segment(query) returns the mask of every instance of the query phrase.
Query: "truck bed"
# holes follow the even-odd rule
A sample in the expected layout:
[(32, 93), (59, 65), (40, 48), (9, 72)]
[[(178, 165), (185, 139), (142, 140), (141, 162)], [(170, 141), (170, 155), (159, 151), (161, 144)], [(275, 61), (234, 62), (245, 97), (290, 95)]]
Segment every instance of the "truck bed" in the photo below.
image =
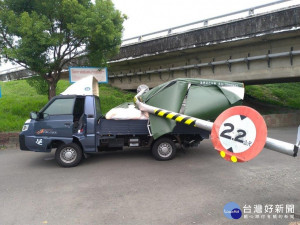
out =
[[(102, 119), (101, 118), (100, 123), (97, 127), (97, 132), (100, 136), (115, 135), (149, 135), (149, 132), (147, 127), (148, 121), (149, 120), (112, 120)], [(172, 133), (173, 134), (199, 134), (205, 139), (209, 138), (209, 136), (210, 132), (201, 129), (196, 127), (186, 125), (179, 123), (178, 122)]]
[(101, 119), (100, 122), (97, 127), (97, 133), (104, 136), (109, 135), (133, 135), (131, 134), (140, 135), (148, 135), (149, 133), (147, 127), (148, 120), (115, 120)]

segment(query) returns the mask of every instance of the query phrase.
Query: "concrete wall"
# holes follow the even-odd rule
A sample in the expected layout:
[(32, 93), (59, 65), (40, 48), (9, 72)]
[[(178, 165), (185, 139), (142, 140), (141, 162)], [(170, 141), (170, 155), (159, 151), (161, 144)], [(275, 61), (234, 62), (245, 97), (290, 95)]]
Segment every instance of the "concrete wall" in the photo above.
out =
[[(249, 62), (249, 68), (246, 62), (233, 63), (229, 66), (225, 64), (224, 65), (208, 66), (195, 69), (190, 69), (157, 73), (118, 77), (109, 80), (112, 85), (125, 89), (135, 89), (139, 84), (144, 83), (151, 87), (153, 87), (164, 82), (180, 77), (191, 77), (195, 78), (239, 81), (250, 84), (269, 83), (287, 81), (296, 81), (300, 80), (300, 55), (292, 57), (292, 65), (290, 57), (285, 57), (268, 60), (268, 59), (253, 61)], [(171, 68), (194, 64), (205, 63), (224, 60), (241, 58), (249, 56), (254, 56), (265, 55), (269, 53), (275, 53), (288, 52), (292, 50), (300, 50), (300, 40), (297, 35), (296, 37), (260, 40), (260, 37), (254, 43), (234, 46), (231, 43), (223, 44), (221, 49), (214, 49), (214, 47), (205, 50), (200, 48), (188, 52), (184, 51), (154, 58), (143, 58), (134, 60), (126, 61), (126, 64), (122, 63), (111, 64), (109, 70), (110, 74), (123, 75), (127, 73), (133, 73), (164, 68)], [(300, 35), (299, 30), (296, 34)]]
[(297, 112), (284, 114), (275, 114), (263, 115), (263, 119), (264, 118), (266, 123), (269, 128), (272, 127), (278, 127), (295, 126), (299, 126), (300, 124), (300, 111)]
[(119, 54), (112, 60), (116, 60), (134, 58), (155, 54), (155, 55), (167, 52), (180, 51), (190, 48), (200, 47), (204, 47), (210, 44), (221, 44), (224, 42), (235, 40), (246, 37), (251, 38), (256, 37), (258, 33), (261, 37), (267, 34), (272, 34), (275, 32), (282, 30), (287, 30), (299, 26), (300, 22), (300, 7), (296, 7), (285, 10), (257, 16), (250, 16), (247, 18), (209, 27), (166, 37), (122, 47)]
[[(207, 66), (199, 68), (187, 69), (157, 73), (146, 74), (145, 71), (178, 67), (203, 63), (210, 63), (218, 61), (264, 55), (283, 52), (300, 51), (300, 7), (296, 7), (273, 13), (231, 22), (162, 38), (122, 47), (119, 55), (109, 65), (109, 75), (116, 77), (109, 79), (112, 85), (125, 89), (135, 89), (139, 84), (144, 83), (152, 87), (172, 79), (180, 77), (190, 77), (208, 79), (215, 79), (235, 81), (240, 81), (251, 84), (288, 81), (300, 81), (300, 56), (297, 55), (291, 58), (288, 56), (269, 60), (267, 57), (265, 59), (252, 61), (248, 64), (244, 62), (212, 66)], [(141, 76), (136, 74), (141, 72)]]
[(13, 148), (18, 148), (19, 146), (19, 133), (15, 133), (11, 132), (9, 133), (0, 133), (0, 150), (8, 147)]
[(33, 72), (27, 69), (23, 69), (23, 70), (12, 72), (11, 72), (4, 74), (0, 74), (0, 81), (7, 81), (23, 79), (35, 75)]

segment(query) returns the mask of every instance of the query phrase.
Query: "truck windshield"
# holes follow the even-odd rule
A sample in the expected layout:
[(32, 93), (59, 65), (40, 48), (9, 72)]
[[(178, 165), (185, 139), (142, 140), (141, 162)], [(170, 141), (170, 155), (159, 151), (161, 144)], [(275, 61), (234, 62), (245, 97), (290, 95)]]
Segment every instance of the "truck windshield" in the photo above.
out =
[(44, 113), (51, 115), (64, 115), (73, 114), (73, 109), (75, 98), (71, 98), (69, 99), (57, 99), (44, 110)]

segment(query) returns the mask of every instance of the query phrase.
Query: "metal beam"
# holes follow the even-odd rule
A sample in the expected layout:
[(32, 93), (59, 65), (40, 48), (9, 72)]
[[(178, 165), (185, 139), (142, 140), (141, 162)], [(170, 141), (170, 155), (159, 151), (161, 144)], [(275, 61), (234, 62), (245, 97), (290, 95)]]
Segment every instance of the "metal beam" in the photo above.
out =
[(267, 60), (275, 58), (288, 57), (299, 55), (300, 55), (300, 51), (296, 51), (284, 52), (278, 53), (261, 55), (257, 56), (250, 56), (241, 58), (224, 60), (220, 61), (213, 61), (205, 63), (187, 65), (175, 67), (171, 67), (158, 69), (154, 70), (148, 70), (135, 73), (127, 73), (115, 75), (109, 75), (109, 78), (121, 77), (125, 77), (137, 75), (149, 74), (166, 72), (173, 71), (183, 70), (197, 68), (212, 66), (223, 65), (232, 64), (236, 63), (253, 61), (260, 60)]

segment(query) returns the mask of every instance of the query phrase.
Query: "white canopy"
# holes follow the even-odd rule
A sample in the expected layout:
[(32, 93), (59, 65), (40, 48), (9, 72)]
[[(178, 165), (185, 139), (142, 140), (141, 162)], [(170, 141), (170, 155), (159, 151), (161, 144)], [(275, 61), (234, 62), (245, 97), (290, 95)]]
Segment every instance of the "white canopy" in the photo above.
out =
[(61, 95), (92, 95), (99, 96), (98, 80), (93, 76), (91, 76), (93, 75), (83, 78), (70, 86), (63, 92), (62, 91)]

